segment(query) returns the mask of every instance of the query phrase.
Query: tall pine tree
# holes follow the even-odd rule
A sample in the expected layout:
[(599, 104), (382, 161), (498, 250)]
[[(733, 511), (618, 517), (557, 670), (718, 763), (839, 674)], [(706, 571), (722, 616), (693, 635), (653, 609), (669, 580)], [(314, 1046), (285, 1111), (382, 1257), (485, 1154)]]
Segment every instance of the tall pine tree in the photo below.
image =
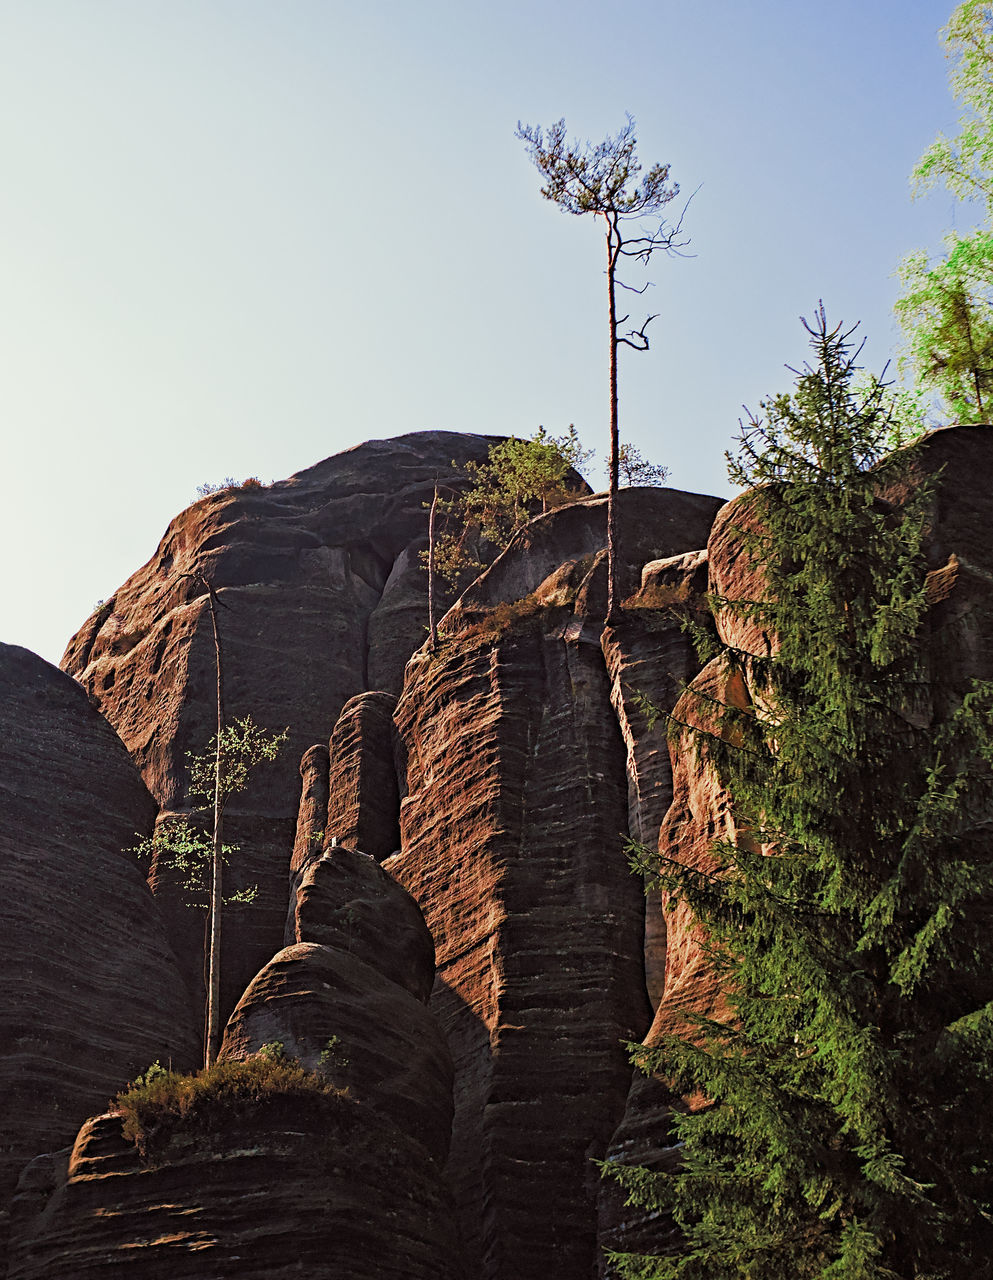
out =
[(750, 708), (705, 707), (719, 729), (696, 743), (732, 796), (737, 837), (715, 844), (712, 874), (663, 856), (653, 868), (664, 890), (690, 906), (729, 993), (730, 1017), (700, 1020), (695, 1042), (671, 1036), (637, 1054), (641, 1065), (712, 1104), (675, 1118), (683, 1165), (675, 1174), (611, 1167), (635, 1204), (673, 1214), (684, 1242), (664, 1259), (614, 1255), (613, 1273), (638, 1280), (955, 1280), (993, 1275), (993, 1003), (993, 785), (993, 687), (978, 685), (949, 704), (936, 694), (923, 634), (928, 606), (924, 552), (929, 488), (908, 478), (914, 451), (882, 455), (891, 426), (877, 389), (861, 400), (852, 387), (858, 356), (847, 333), (828, 327), (822, 307), (809, 331), (816, 360), (799, 372), (794, 392), (765, 403), (743, 432), (733, 478), (751, 485), (746, 550), (765, 578), (760, 600), (720, 600), (720, 607), (757, 622), (774, 639), (765, 655), (723, 647), (718, 658), (744, 676), (753, 696)]

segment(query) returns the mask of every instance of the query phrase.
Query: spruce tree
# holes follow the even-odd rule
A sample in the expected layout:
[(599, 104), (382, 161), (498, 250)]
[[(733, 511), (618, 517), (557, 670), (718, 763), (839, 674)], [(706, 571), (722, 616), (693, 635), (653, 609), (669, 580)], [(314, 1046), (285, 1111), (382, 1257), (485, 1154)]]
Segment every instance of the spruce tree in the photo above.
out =
[(768, 401), (744, 429), (732, 476), (749, 485), (746, 550), (765, 578), (760, 600), (717, 600), (719, 607), (759, 622), (772, 639), (767, 654), (720, 648), (718, 661), (744, 675), (753, 700), (746, 710), (706, 705), (694, 719), (718, 726), (695, 741), (730, 793), (737, 836), (715, 844), (713, 873), (695, 871), (664, 855), (654, 864), (658, 884), (691, 907), (730, 998), (728, 1019), (699, 1019), (692, 1038), (668, 1037), (635, 1057), (685, 1096), (702, 1094), (709, 1103), (674, 1120), (683, 1163), (676, 1174), (610, 1166), (636, 1204), (673, 1215), (683, 1243), (666, 1257), (613, 1256), (612, 1274), (644, 1280), (955, 1280), (993, 1275), (993, 1125), (989, 1106), (993, 1059), (993, 941), (991, 930), (993, 687), (977, 684), (950, 700), (937, 692), (923, 635), (929, 621), (924, 544), (931, 492), (910, 475), (914, 451), (881, 456), (892, 427), (877, 383), (864, 400), (852, 389), (858, 355), (848, 333), (828, 327), (822, 307), (809, 331), (816, 360), (799, 371), (794, 392)]

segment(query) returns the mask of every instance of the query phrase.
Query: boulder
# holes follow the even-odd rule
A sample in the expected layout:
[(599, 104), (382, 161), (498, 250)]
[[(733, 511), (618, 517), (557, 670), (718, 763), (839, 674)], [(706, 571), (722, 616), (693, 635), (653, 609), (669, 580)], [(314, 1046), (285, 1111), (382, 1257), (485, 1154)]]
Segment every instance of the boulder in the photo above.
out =
[(433, 1014), (409, 992), (349, 951), (313, 943), (299, 943), (281, 950), (248, 987), (227, 1025), (219, 1059), (246, 1058), (268, 1044), (281, 1044), (285, 1052), (310, 1070), (322, 1069), (338, 1085), (419, 1142), (442, 1165), (447, 1154), (451, 1131), (452, 1103), (452, 1065), (447, 1043)]
[(370, 855), (339, 846), (309, 864), (303, 872), (287, 927), (286, 944), (317, 943), (342, 950), (365, 963), (424, 1003), (428, 1001), (435, 977), (435, 946), (416, 901)]

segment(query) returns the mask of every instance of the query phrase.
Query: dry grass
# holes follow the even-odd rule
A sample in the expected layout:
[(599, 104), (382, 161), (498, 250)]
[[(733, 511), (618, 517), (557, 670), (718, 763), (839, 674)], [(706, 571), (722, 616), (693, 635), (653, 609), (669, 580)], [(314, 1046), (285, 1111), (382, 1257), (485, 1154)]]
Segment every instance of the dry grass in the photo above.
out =
[(114, 1099), (110, 1108), (123, 1117), (122, 1135), (146, 1158), (162, 1150), (178, 1134), (202, 1138), (221, 1131), (240, 1119), (273, 1119), (290, 1110), (298, 1123), (301, 1111), (315, 1127), (339, 1117), (348, 1095), (319, 1073), (304, 1069), (297, 1060), (275, 1053), (262, 1052), (244, 1061), (223, 1061), (204, 1071), (188, 1075), (165, 1070), (157, 1064)]

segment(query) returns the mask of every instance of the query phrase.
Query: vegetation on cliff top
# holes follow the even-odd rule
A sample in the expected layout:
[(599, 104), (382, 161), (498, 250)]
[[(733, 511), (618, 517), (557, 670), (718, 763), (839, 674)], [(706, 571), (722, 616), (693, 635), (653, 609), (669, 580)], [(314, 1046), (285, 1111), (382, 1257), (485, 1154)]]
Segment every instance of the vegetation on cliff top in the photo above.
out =
[(142, 1157), (153, 1157), (178, 1135), (204, 1139), (240, 1121), (264, 1120), (290, 1107), (299, 1112), (305, 1111), (314, 1124), (337, 1117), (348, 1094), (319, 1072), (308, 1071), (275, 1044), (244, 1060), (224, 1060), (191, 1075), (166, 1070), (156, 1063), (111, 1102), (112, 1109), (122, 1117), (122, 1136), (135, 1145)]
[[(638, 159), (634, 120), (629, 116), (624, 129), (596, 144), (568, 142), (564, 118), (547, 128), (518, 124), (517, 134), (544, 181), (540, 194), (569, 215), (602, 217), (605, 234), (608, 317), (609, 439), (607, 541), (608, 575), (607, 622), (616, 622), (619, 603), (616, 579), (619, 555), (616, 504), (621, 458), (618, 417), (618, 352), (624, 346), (639, 352), (649, 350), (648, 326), (657, 316), (649, 314), (639, 328), (625, 329), (631, 315), (618, 315), (617, 298), (618, 289), (643, 295), (650, 282), (638, 288), (621, 279), (619, 271), (635, 262), (646, 268), (655, 252), (678, 253), (687, 243), (682, 234), (682, 217), (672, 225), (661, 216), (680, 189), (670, 178), (669, 164), (654, 164), (645, 173)], [(645, 230), (643, 219), (654, 216), (661, 218), (654, 230)]]

